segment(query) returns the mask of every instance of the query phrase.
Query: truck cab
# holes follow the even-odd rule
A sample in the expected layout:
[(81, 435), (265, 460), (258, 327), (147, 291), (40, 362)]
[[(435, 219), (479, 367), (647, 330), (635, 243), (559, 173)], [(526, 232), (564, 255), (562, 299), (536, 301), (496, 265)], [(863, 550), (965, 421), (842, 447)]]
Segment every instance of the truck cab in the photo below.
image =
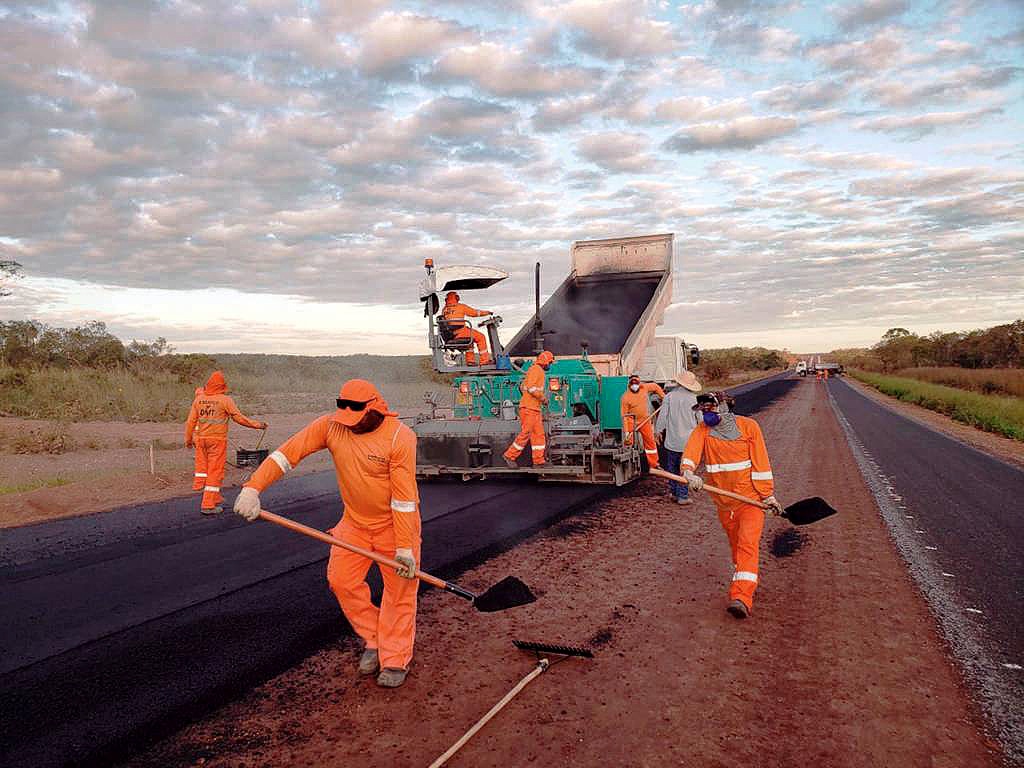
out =
[(801, 376), (806, 376), (808, 372), (808, 366), (806, 361), (801, 360), (796, 363), (796, 373)]

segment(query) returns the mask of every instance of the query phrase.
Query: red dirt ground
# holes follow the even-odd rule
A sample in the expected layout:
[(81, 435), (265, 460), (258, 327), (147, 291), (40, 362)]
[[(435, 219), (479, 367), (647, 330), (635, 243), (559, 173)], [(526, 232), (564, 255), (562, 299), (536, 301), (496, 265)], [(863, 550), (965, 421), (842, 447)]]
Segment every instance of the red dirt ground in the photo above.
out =
[(131, 766), (427, 766), (534, 667), (533, 657), (512, 647), (511, 638), (591, 646), (594, 660), (569, 659), (536, 679), (448, 763), (452, 766), (917, 766), (932, 768), (998, 766), (1001, 753), (982, 733), (980, 718), (937, 634), (933, 619), (896, 552), (821, 389), (808, 381), (760, 415), (783, 503), (814, 494), (831, 499), (841, 515), (798, 532), (780, 520), (767, 523), (762, 550), (762, 581), (752, 619), (740, 622), (725, 614), (725, 590), (731, 569), (726, 542), (705, 494), (689, 509), (668, 503), (662, 483), (648, 479), (611, 500), (538, 535), (458, 579), (478, 591), (511, 573), (527, 581), (540, 598), (532, 605), (497, 614), (480, 614), (455, 597), (431, 591), (421, 602), (416, 658), (405, 687), (387, 692), (354, 672), (359, 647), (347, 637), (130, 762)]

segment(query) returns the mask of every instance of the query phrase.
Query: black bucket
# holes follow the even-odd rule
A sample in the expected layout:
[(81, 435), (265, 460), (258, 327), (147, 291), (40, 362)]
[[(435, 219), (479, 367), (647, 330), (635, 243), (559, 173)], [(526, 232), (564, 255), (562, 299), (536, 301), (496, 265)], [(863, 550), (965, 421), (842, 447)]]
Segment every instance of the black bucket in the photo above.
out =
[(269, 449), (260, 449), (250, 450), (242, 448), (238, 448), (236, 452), (236, 466), (241, 467), (257, 467), (269, 456)]

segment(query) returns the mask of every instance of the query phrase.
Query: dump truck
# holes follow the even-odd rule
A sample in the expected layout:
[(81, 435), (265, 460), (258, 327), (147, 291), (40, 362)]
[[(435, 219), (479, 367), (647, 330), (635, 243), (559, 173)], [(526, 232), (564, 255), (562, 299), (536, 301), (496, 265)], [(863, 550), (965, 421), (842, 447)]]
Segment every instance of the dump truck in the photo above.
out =
[[(471, 360), (466, 339), (457, 336), (455, 327), (436, 316), (445, 290), (481, 290), (507, 278), (503, 271), (486, 267), (460, 268), (427, 266), (427, 278), (420, 287), (435, 371), (454, 374), (451, 407), (441, 405), (436, 397), (430, 396), (431, 413), (419, 416), (413, 428), (418, 436), (417, 476), (421, 479), (456, 477), (464, 479), (529, 474), (543, 481), (596, 483), (622, 485), (642, 475), (645, 460), (640, 440), (623, 440), (620, 400), (628, 384), (628, 374), (639, 366), (672, 297), (673, 234), (573, 242), (570, 251), (570, 273), (554, 293), (541, 305), (538, 263), (535, 273), (535, 314), (505, 346), (499, 337), (500, 316), (494, 315), (480, 323), (487, 329), (492, 360), (485, 366)], [(545, 424), (548, 464), (532, 467), (526, 450), (515, 468), (506, 467), (502, 455), (519, 430), (518, 407), (522, 378), (542, 349), (552, 352), (556, 358), (546, 373)]]

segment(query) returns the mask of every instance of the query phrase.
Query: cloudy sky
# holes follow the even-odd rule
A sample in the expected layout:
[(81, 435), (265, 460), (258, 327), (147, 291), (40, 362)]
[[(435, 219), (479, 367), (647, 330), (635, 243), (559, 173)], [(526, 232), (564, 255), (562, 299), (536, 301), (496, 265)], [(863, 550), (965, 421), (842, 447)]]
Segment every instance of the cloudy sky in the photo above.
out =
[(692, 3), (590, 0), (389, 3), (376, 0), (5, 2), (0, 9), (0, 257), (22, 262), (25, 275), (0, 302), (0, 320), (29, 317), (60, 326), (101, 319), (123, 338), (165, 336), (181, 351), (257, 351), (325, 354), (426, 352), (417, 288), (425, 256), (441, 264), (492, 264), (512, 273), (501, 286), (462, 298), (501, 311), (509, 337), (530, 312), (532, 264), (541, 260), (546, 294), (564, 277), (572, 240), (674, 231), (675, 296), (662, 330), (707, 347), (756, 344), (807, 351), (873, 343), (892, 325), (920, 331), (982, 327), (1024, 316), (1024, 4), (1018, 0), (859, 0), (708, 0)]

